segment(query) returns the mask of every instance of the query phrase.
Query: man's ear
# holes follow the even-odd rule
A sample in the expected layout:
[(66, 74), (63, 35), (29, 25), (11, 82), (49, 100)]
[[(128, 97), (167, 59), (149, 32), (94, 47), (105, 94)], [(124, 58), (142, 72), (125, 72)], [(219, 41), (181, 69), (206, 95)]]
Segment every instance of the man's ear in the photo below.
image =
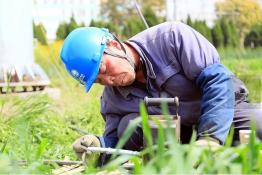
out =
[(114, 40), (110, 40), (107, 44), (109, 47), (113, 47), (118, 49), (121, 50), (121, 48), (120, 43)]

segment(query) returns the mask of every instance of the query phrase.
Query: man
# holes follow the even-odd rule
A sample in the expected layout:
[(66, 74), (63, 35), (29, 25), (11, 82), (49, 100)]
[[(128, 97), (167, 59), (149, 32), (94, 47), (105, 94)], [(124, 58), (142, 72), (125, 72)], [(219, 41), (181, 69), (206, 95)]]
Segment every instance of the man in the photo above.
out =
[[(168, 22), (152, 27), (136, 35), (123, 43), (105, 29), (90, 27), (77, 29), (70, 33), (64, 43), (61, 53), (62, 60), (70, 74), (76, 79), (85, 85), (87, 92), (94, 82), (106, 85), (101, 100), (101, 113), (106, 122), (105, 131), (103, 137), (98, 137), (91, 135), (83, 136), (75, 141), (73, 148), (80, 157), (84, 151), (80, 145), (91, 146), (114, 147), (126, 128), (130, 121), (139, 116), (139, 103), (145, 96), (154, 97), (160, 97), (163, 92), (168, 97), (178, 97), (180, 101), (179, 113), (181, 116), (181, 137), (182, 143), (187, 143), (191, 137), (193, 126), (197, 128), (197, 139), (196, 143), (200, 145), (224, 145), (229, 129), (233, 122), (235, 130), (234, 139), (237, 143), (239, 139), (238, 131), (244, 129), (249, 129), (250, 112), (247, 99), (247, 90), (244, 84), (220, 63), (220, 59), (216, 50), (209, 41), (196, 31), (190, 27), (182, 23), (176, 22)], [(126, 144), (124, 149), (135, 150), (140, 150), (143, 145), (142, 129), (138, 127)], [(161, 114), (160, 108), (148, 108), (149, 114)]]

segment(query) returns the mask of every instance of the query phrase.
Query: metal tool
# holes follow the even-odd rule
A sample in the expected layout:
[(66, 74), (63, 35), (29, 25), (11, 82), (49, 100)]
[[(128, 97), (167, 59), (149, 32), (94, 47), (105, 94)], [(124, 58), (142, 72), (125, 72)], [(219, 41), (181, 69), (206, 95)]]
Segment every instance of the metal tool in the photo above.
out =
[[(144, 102), (148, 110), (149, 105), (150, 106), (155, 106), (159, 107), (162, 105), (160, 104), (165, 104), (170, 107), (173, 106), (175, 107), (175, 114), (171, 114), (166, 116), (160, 115), (149, 115), (149, 126), (150, 126), (153, 139), (154, 143), (156, 143), (157, 136), (158, 130), (158, 126), (155, 121), (156, 120), (158, 120), (165, 130), (166, 129), (169, 127), (173, 130), (175, 135), (179, 142), (180, 140), (180, 117), (178, 114), (179, 101), (178, 97), (170, 98), (148, 98), (147, 95), (144, 99)], [(144, 145), (146, 144), (144, 138)]]
[(149, 26), (147, 22), (146, 21), (146, 20), (143, 15), (138, 4), (136, 0), (134, 0), (135, 4), (135, 7), (138, 13), (138, 14), (142, 20), (144, 24), (146, 27), (147, 28), (149, 28)]
[(147, 95), (144, 99), (144, 102), (147, 107), (150, 106), (161, 106), (161, 104), (166, 104), (168, 106), (174, 106), (176, 111), (176, 116), (173, 117), (178, 117), (178, 113), (179, 101), (178, 97), (170, 98), (148, 98)]
[[(53, 164), (55, 163), (59, 165), (59, 166), (70, 165), (75, 165), (77, 164), (82, 165), (85, 163), (82, 161), (78, 161), (62, 160), (42, 160), (43, 164)], [(28, 165), (28, 161), (24, 160), (18, 160), (17, 162), (19, 166), (26, 166)]]
[(140, 156), (140, 152), (127, 150), (121, 149), (108, 148), (94, 147), (87, 147), (82, 145), (82, 148), (86, 150), (86, 151), (90, 151), (96, 153), (114, 154), (121, 155), (139, 156)]

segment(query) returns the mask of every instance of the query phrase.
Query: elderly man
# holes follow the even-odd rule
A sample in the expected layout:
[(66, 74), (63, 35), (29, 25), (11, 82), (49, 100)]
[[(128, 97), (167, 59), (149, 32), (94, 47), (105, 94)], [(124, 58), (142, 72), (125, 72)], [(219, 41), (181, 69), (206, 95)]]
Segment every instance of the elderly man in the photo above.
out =
[[(180, 101), (180, 106), (179, 110), (181, 117), (181, 137), (182, 143), (187, 143), (192, 135), (193, 126), (197, 131), (197, 138), (196, 143), (202, 145), (208, 144), (219, 145), (224, 144), (230, 128), (233, 123), (235, 129), (234, 142), (239, 140), (238, 130), (249, 129), (250, 113), (247, 97), (248, 93), (245, 85), (220, 63), (220, 59), (216, 50), (208, 40), (192, 28), (182, 23), (176, 22), (166, 22), (150, 28), (136, 35), (123, 43), (113, 35), (106, 29), (93, 27), (79, 28), (69, 34), (64, 43), (61, 53), (61, 57), (64, 64), (69, 73), (89, 90), (94, 82), (99, 83), (105, 86), (103, 94), (101, 98), (101, 113), (106, 122), (105, 131), (103, 137), (99, 137), (91, 135), (84, 136), (76, 140), (73, 146), (76, 153), (80, 156), (84, 151), (80, 145), (106, 147), (113, 147), (115, 146), (131, 120), (139, 116), (139, 103), (145, 96), (154, 97), (160, 97), (163, 92), (168, 97), (179, 97)], [(125, 149), (134, 150), (138, 150), (142, 149), (143, 137), (141, 128), (138, 127), (125, 145)], [(155, 107), (147, 109), (150, 114), (157, 114), (161, 113), (160, 109)]]

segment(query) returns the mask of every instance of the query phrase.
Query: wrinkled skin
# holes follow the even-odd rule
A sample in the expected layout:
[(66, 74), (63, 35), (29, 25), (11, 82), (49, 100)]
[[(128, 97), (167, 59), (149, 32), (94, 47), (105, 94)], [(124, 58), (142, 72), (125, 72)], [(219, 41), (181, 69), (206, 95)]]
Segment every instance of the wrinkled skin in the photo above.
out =
[(130, 85), (134, 82), (136, 75), (135, 77), (135, 72), (131, 65), (129, 64), (127, 60), (120, 58), (118, 58), (108, 55), (105, 54), (102, 61), (100, 66), (100, 70), (96, 80), (97, 83), (108, 86), (126, 86)]
[[(95, 82), (103, 85), (110, 86), (126, 86), (130, 85), (135, 81), (136, 77), (136, 73), (134, 69), (126, 59), (121, 58), (114, 56), (109, 55), (105, 53), (104, 52), (100, 66), (99, 73)], [(113, 40), (111, 40), (107, 45), (108, 48), (115, 53), (120, 55), (124, 55), (124, 53), (121, 49), (121, 47), (119, 43)], [(134, 57), (132, 50), (133, 51), (129, 46), (125, 45), (126, 48), (129, 53), (132, 57), (131, 57), (135, 64), (139, 64), (135, 55)]]

